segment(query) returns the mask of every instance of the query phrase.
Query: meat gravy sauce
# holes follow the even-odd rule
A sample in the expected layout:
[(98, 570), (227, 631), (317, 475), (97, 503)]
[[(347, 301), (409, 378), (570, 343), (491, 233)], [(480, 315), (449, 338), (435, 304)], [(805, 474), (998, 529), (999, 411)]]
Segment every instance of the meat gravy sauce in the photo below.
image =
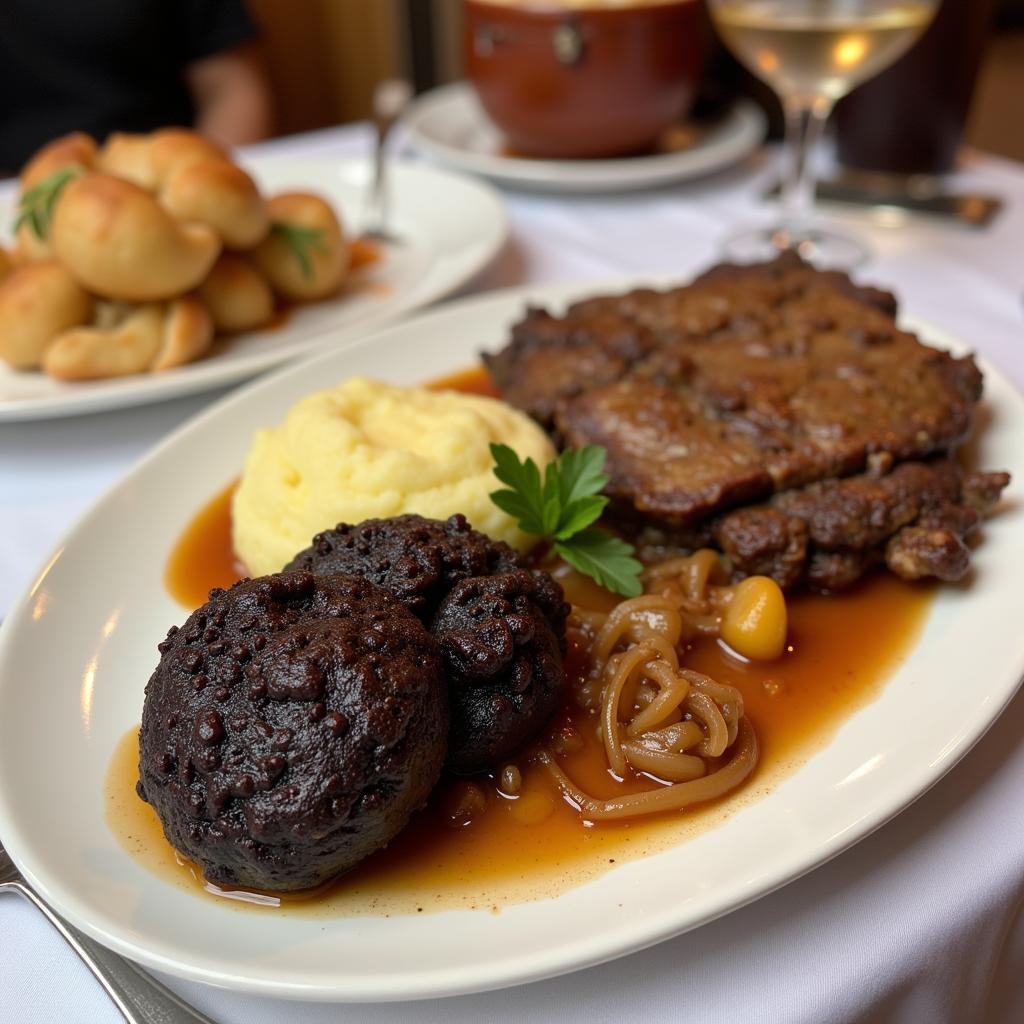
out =
[[(321, 916), (410, 914), (458, 908), (496, 911), (512, 902), (553, 896), (626, 861), (669, 848), (719, 823), (745, 805), (766, 795), (780, 780), (824, 747), (851, 714), (880, 695), (886, 679), (911, 649), (926, 618), (935, 588), (909, 585), (880, 572), (838, 596), (800, 595), (789, 599), (789, 638), (786, 653), (774, 662), (757, 664), (740, 660), (716, 640), (698, 639), (685, 658), (686, 665), (739, 687), (761, 748), (760, 764), (741, 790), (721, 800), (678, 814), (590, 826), (561, 797), (543, 769), (522, 756), (515, 761), (523, 780), (517, 796), (503, 792), (496, 777), (465, 779), (444, 776), (431, 799), (393, 843), (329, 886), (309, 893), (284, 895), (220, 890), (205, 883), (196, 867), (181, 860), (165, 839), (156, 813), (135, 795), (138, 766), (137, 728), (124, 735), (112, 758), (105, 792), (108, 823), (124, 848), (155, 875), (202, 898), (215, 898), (241, 910)], [(210, 587), (230, 585), (243, 572), (232, 554), (230, 538), (231, 486), (212, 499), (186, 526), (167, 563), (166, 584), (171, 594), (189, 611), (203, 602)], [(551, 727), (553, 735), (567, 732), (582, 738), (582, 747), (561, 760), (566, 771), (585, 789), (600, 799), (653, 786), (643, 775), (619, 781), (609, 772), (594, 718), (569, 700)], [(557, 572), (570, 601), (581, 606), (607, 610), (616, 599), (565, 567)], [(483, 394), (494, 394), (484, 370), (476, 370), (440, 381), (436, 385)], [(571, 677), (584, 669), (571, 650), (566, 667)]]

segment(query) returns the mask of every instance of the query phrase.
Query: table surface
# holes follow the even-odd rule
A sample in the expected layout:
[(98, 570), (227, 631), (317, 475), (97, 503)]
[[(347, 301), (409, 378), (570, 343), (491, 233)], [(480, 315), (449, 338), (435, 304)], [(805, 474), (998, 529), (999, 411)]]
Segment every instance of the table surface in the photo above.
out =
[[(1018, 811), (1024, 786), (1024, 693), (956, 769), (897, 819), (835, 860), (741, 911), (649, 950), (584, 972), (497, 993), (407, 1004), (324, 1006), (251, 998), (166, 978), (169, 985), (223, 1024), (415, 1021), (419, 1022), (679, 1020), (940, 1022), (1024, 1020), (1024, 820)], [(507, 248), (467, 290), (477, 292), (504, 286), (667, 271), (686, 277), (715, 261), (722, 238), (735, 228), (771, 220), (773, 208), (759, 199), (774, 172), (764, 152), (740, 166), (696, 182), (639, 194), (575, 199), (506, 192), (512, 234)], [(860, 277), (895, 289), (906, 312), (932, 321), (960, 337), (1024, 387), (1024, 166), (968, 151), (953, 184), (999, 195), (1007, 204), (999, 219), (982, 231), (922, 217), (883, 227), (860, 212), (824, 211), (824, 220), (868, 240), (875, 255)], [(6, 613), (65, 531), (101, 493), (163, 436), (224, 393), (215, 392), (142, 408), (48, 422), (0, 425), (0, 615)], [(0, 902), (0, 1021), (105, 1023), (121, 1020), (102, 992), (38, 913), (21, 900)], [(281, 139), (252, 149), (295, 154), (368, 153), (369, 133), (358, 126)]]

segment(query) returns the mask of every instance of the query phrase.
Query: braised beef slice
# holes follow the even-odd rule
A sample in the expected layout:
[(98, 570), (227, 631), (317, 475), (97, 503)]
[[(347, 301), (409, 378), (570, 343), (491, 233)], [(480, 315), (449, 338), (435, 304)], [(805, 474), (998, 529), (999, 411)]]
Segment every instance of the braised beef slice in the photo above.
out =
[(559, 317), (531, 309), (503, 351), (485, 359), (504, 397), (550, 427), (565, 446), (600, 444), (608, 450), (609, 494), (634, 506), (645, 518), (678, 527), (692, 525), (726, 509), (824, 479), (861, 472), (878, 452), (902, 462), (947, 452), (968, 434), (982, 379), (973, 362), (927, 346), (894, 324), (892, 295), (853, 285), (844, 274), (816, 271), (791, 256), (766, 265), (715, 268), (691, 285), (658, 292), (648, 289), (578, 302)]
[(585, 299), (558, 316), (534, 308), (516, 327), (506, 349), (485, 359), (504, 397), (541, 421), (564, 446), (602, 445), (606, 450), (611, 515), (647, 558), (713, 543), (727, 555), (735, 576), (768, 573), (788, 589), (801, 585), (830, 590), (847, 585), (881, 562), (905, 578), (956, 578), (968, 570), (964, 539), (995, 505), (1009, 478), (1005, 473), (964, 473), (945, 457), (967, 436), (983, 382), (973, 360), (927, 346), (895, 324), (896, 303), (891, 293), (856, 285), (842, 273), (817, 271), (789, 253), (768, 264), (714, 267), (688, 286)]
[[(966, 473), (951, 459), (896, 464), (887, 474), (861, 474), (843, 479), (823, 481), (773, 496), (769, 502), (730, 511), (711, 521), (711, 542), (725, 554), (734, 579), (756, 574), (771, 575), (784, 589), (791, 590), (802, 584), (818, 590), (840, 590), (883, 561), (891, 571), (906, 579), (933, 577), (949, 581), (961, 578), (969, 569), (969, 552), (965, 542), (979, 527), (982, 515), (977, 506), (983, 494), (988, 510), (1010, 478), (1004, 473)], [(693, 548), (701, 542), (691, 534), (639, 532), (647, 557), (658, 557), (652, 539), (663, 549)]]

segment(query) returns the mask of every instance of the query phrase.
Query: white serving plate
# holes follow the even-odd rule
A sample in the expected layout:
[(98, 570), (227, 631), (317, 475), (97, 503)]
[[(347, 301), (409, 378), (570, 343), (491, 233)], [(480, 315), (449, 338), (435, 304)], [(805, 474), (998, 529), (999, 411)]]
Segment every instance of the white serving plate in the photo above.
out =
[[(403, 239), (402, 246), (388, 247), (382, 260), (358, 273), (349, 293), (332, 300), (294, 308), (280, 327), (220, 339), (214, 352), (201, 360), (166, 372), (79, 383), (58, 382), (39, 372), (15, 372), (0, 360), (0, 421), (43, 419), (143, 404), (211, 389), (245, 379), (321, 346), (341, 346), (368, 327), (425, 305), (457, 290), (490, 262), (507, 238), (507, 220), (500, 197), (487, 185), (464, 176), (418, 164), (398, 162), (389, 169), (391, 213), (393, 231)], [(315, 191), (333, 203), (348, 231), (359, 231), (372, 168), (366, 159), (277, 155), (242, 161), (267, 195), (287, 190)], [(0, 223), (6, 228), (14, 219), (13, 195), (0, 208)]]
[[(556, 898), (507, 906), (498, 914), (460, 910), (409, 916), (322, 919), (241, 913), (155, 878), (123, 851), (104, 821), (104, 779), (116, 741), (140, 719), (144, 683), (156, 662), (155, 644), (184, 613), (163, 588), (163, 571), (171, 546), (199, 507), (238, 474), (255, 428), (279, 421), (297, 398), (351, 375), (366, 374), (401, 384), (427, 380), (473, 363), (481, 349), (498, 347), (528, 301), (556, 305), (585, 293), (625, 289), (636, 281), (615, 281), (598, 286), (518, 289), (465, 301), (384, 330), (259, 381), (229, 396), (172, 435), (125, 476), (65, 537), (0, 631), (0, 840), (48, 903), (96, 939), (152, 968), (219, 986), (282, 997), (342, 1001), (391, 1000), (453, 995), (534, 980), (601, 962), (686, 931), (758, 898), (837, 855), (906, 807), (948, 771), (986, 731), (1016, 691), (1024, 666), (1024, 633), (1018, 625), (1019, 567), (1024, 561), (1024, 401), (999, 372), (985, 366), (991, 421), (978, 445), (980, 463), (1015, 474), (1002, 511), (986, 525), (971, 584), (942, 588), (916, 647), (873, 702), (851, 717), (828, 745), (758, 802), (744, 801), (724, 823), (656, 856), (623, 865)], [(927, 326), (922, 335), (941, 344), (956, 344)]]
[(504, 186), (548, 192), (573, 194), (623, 192), (658, 187), (699, 177), (735, 164), (746, 157), (764, 141), (768, 120), (758, 106), (747, 100), (737, 102), (720, 122), (706, 128), (693, 146), (675, 151), (626, 158), (573, 160), (535, 159), (507, 155), (504, 138), (487, 116), (468, 83), (460, 82), (434, 89), (416, 99), (403, 121), (411, 142), (420, 152), (451, 168), (476, 173)]

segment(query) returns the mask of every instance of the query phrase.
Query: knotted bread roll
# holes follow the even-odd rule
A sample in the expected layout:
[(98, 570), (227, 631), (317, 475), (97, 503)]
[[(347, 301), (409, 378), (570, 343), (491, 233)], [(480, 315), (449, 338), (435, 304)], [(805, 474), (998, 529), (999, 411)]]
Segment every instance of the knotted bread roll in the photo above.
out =
[(23, 168), (20, 175), (20, 186), (23, 192), (27, 191), (37, 185), (52, 174), (69, 166), (78, 165), (88, 170), (96, 166), (97, 152), (97, 144), (92, 137), (82, 132), (74, 132), (53, 140), (38, 150)]
[(199, 288), (199, 295), (210, 311), (218, 333), (235, 333), (261, 327), (272, 318), (274, 310), (274, 297), (267, 280), (246, 257), (226, 252), (221, 254), (211, 273)]
[[(265, 240), (252, 252), (254, 262), (267, 278), (275, 292), (289, 300), (318, 300), (333, 294), (337, 291), (348, 269), (350, 256), (339, 221), (330, 205), (320, 197), (309, 193), (286, 193), (271, 198), (267, 203), (272, 224), (284, 230), (272, 230)], [(289, 226), (316, 231), (315, 241), (305, 246), (308, 263), (305, 267), (283, 235)]]
[(197, 296), (189, 295), (165, 305), (161, 345), (149, 370), (155, 372), (164, 371), (190, 362), (205, 354), (213, 343), (215, 330), (212, 318), (206, 306)]
[(207, 225), (217, 232), (225, 247), (237, 250), (251, 249), (266, 236), (270, 223), (267, 205), (251, 177), (240, 168), (224, 159), (209, 159), (182, 164), (174, 169), (158, 191), (158, 198), (168, 210), (183, 221), (192, 221)]
[(172, 172), (189, 163), (203, 160), (218, 159), (229, 161), (230, 157), (225, 149), (199, 133), (187, 129), (171, 127), (155, 131), (149, 136), (151, 160), (157, 188), (166, 181)]
[(226, 247), (234, 249), (251, 249), (266, 235), (269, 225), (267, 207), (253, 179), (232, 162), (226, 152), (205, 137), (186, 129), (168, 128), (145, 135), (114, 133), (99, 153), (97, 165), (100, 170), (129, 181), (155, 194), (162, 204), (179, 219), (205, 224), (215, 230)]
[(45, 352), (57, 335), (68, 329), (88, 322), (93, 314), (93, 299), (60, 264), (51, 261), (27, 265), (15, 270), (0, 285), (0, 355), (11, 367), (22, 370), (35, 369), (41, 365)]
[(93, 325), (66, 331), (58, 335), (46, 351), (42, 365), (48, 374), (62, 380), (87, 380), (164, 370), (191, 361), (204, 353), (213, 341), (213, 324), (208, 312), (195, 296), (186, 296), (168, 303), (150, 303), (134, 306), (117, 303), (98, 303)]
[[(36, 153), (23, 168), (20, 176), (21, 196), (53, 175), (66, 168), (77, 167), (91, 169), (95, 164), (97, 152), (96, 142), (86, 133), (75, 132), (51, 141)], [(52, 260), (53, 254), (48, 239), (39, 237), (27, 221), (16, 230), (17, 263), (24, 264)]]
[(192, 131), (178, 128), (168, 128), (145, 134), (115, 132), (109, 138), (97, 155), (96, 168), (101, 171), (127, 180), (151, 192), (157, 192), (176, 169), (197, 161), (216, 160), (229, 161), (226, 152), (210, 140)]
[(220, 251), (220, 243), (214, 231), (205, 225), (179, 222), (142, 188), (110, 175), (93, 173), (75, 179), (66, 186), (55, 209), (49, 237), (56, 257), (83, 286), (103, 297), (139, 302), (172, 298), (196, 287), (210, 271)]

